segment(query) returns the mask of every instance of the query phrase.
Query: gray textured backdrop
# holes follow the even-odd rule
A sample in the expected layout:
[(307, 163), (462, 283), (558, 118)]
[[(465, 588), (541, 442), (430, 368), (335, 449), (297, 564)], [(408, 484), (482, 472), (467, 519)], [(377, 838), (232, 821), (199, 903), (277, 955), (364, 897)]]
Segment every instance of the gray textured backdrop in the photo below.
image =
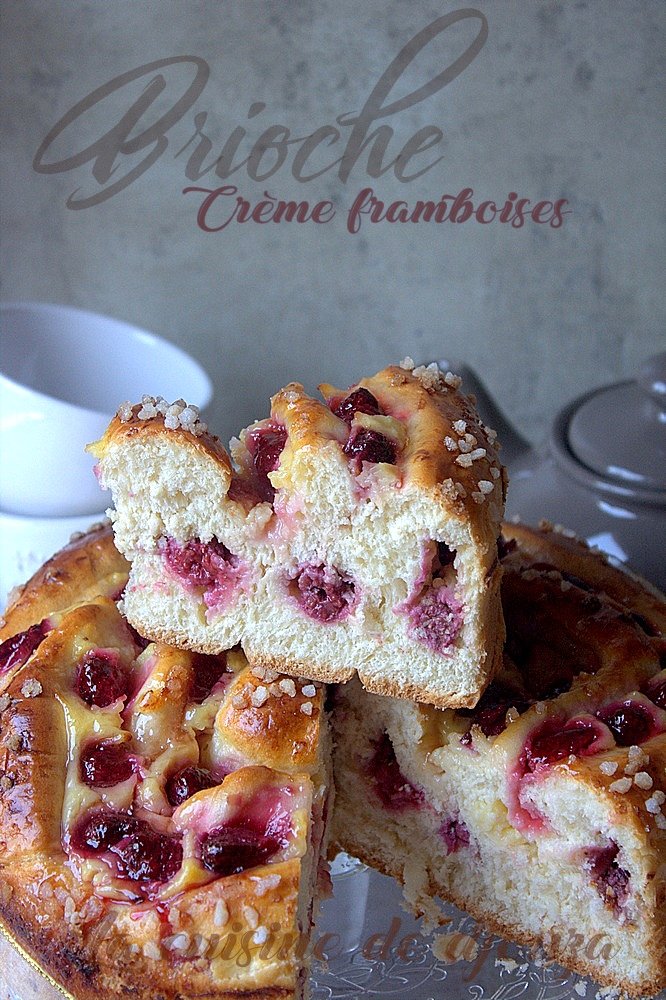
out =
[[(419, 359), (454, 353), (474, 365), (523, 431), (537, 441), (554, 412), (577, 392), (631, 373), (642, 359), (664, 344), (663, 51), (666, 4), (661, 0), (576, 1), (477, 0), (489, 23), (489, 39), (476, 59), (448, 86), (390, 120), (397, 150), (420, 126), (437, 125), (444, 133), (440, 163), (416, 181), (400, 184), (392, 174), (369, 179), (362, 159), (345, 184), (330, 172), (307, 184), (295, 182), (287, 164), (267, 182), (257, 183), (242, 168), (230, 180), (252, 201), (266, 188), (278, 198), (333, 199), (339, 213), (330, 224), (231, 224), (220, 233), (204, 233), (196, 227), (197, 198), (183, 193), (187, 152), (174, 156), (193, 134), (195, 113), (207, 111), (206, 131), (218, 151), (236, 126), (244, 123), (253, 139), (269, 124), (281, 123), (300, 136), (362, 107), (376, 81), (403, 45), (434, 19), (462, 5), (453, 3), (328, 0), (295, 2), (136, 0), (17, 0), (3, 6), (2, 61), (4, 104), (2, 123), (3, 299), (36, 299), (75, 304), (130, 320), (180, 342), (207, 365), (217, 387), (212, 422), (225, 435), (264, 411), (266, 396), (289, 378), (342, 384), (408, 353)], [(71, 193), (97, 190), (90, 163), (50, 176), (33, 171), (33, 156), (48, 131), (76, 102), (116, 75), (156, 59), (185, 54), (204, 58), (211, 75), (195, 106), (170, 130), (165, 153), (132, 186), (94, 207), (75, 211), (64, 204)], [(533, 200), (567, 198), (572, 212), (559, 230), (530, 223), (519, 229), (497, 224), (365, 224), (356, 236), (346, 232), (344, 211), (366, 184), (385, 200), (435, 198), (472, 186), (476, 199), (504, 200), (510, 190)], [(424, 49), (395, 90), (416, 88), (454, 60), (475, 33), (467, 21), (442, 34)], [(49, 151), (51, 159), (73, 152), (66, 140), (87, 144), (118, 120), (123, 98), (112, 99)], [(266, 109), (250, 123), (247, 112), (254, 101), (265, 101)], [(174, 70), (168, 88), (181, 86)], [(199, 184), (219, 185), (208, 175)]]

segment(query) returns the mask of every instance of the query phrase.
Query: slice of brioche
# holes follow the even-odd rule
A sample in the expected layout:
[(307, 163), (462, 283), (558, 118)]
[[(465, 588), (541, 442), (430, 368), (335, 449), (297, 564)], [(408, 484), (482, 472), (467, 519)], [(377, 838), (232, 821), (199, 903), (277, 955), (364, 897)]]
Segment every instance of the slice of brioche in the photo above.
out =
[(615, 569), (581, 543), (550, 530), (505, 525), (503, 598), (508, 637), (503, 669), (473, 711), (443, 711), (368, 694), (356, 683), (337, 689), (334, 711), (337, 801), (333, 836), (341, 848), (403, 881), (410, 906), (437, 921), (437, 895), (467, 910), (495, 932), (524, 944), (541, 946), (549, 956), (580, 973), (635, 996), (656, 993), (666, 986), (666, 672), (664, 668), (666, 605), (663, 597)]
[(129, 620), (150, 637), (212, 654), (240, 642), (251, 663), (327, 681), (346, 681), (357, 672), (366, 689), (443, 706), (473, 706), (500, 662), (504, 632), (499, 594), (500, 572), (496, 542), (504, 503), (505, 475), (497, 459), (493, 433), (482, 425), (471, 401), (459, 391), (459, 379), (449, 373), (409, 366), (388, 368), (344, 392), (322, 385), (325, 403), (309, 397), (300, 384), (290, 384), (273, 398), (270, 417), (245, 430), (233, 447), (234, 467), (220, 443), (196, 422), (179, 420), (178, 406), (147, 398), (142, 405), (122, 407), (101, 441), (90, 448), (99, 460), (99, 481), (113, 492), (116, 544), (133, 565), (123, 605)]

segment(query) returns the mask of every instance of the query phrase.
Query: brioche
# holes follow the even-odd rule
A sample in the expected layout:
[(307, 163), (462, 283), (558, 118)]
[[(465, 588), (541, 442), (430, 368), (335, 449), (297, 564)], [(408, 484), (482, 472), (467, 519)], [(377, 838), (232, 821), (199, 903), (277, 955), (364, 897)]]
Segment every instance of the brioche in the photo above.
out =
[(142, 404), (123, 406), (102, 439), (90, 448), (97, 458), (100, 483), (111, 489), (116, 510), (111, 511), (117, 546), (133, 564), (123, 606), (129, 622), (150, 638), (211, 654), (240, 643), (250, 663), (330, 682), (344, 682), (357, 673), (367, 690), (444, 706), (473, 707), (500, 662), (504, 633), (499, 592), (501, 570), (496, 552), (506, 484), (494, 444), (494, 433), (483, 426), (470, 399), (461, 394), (456, 376), (408, 364), (389, 368), (344, 391), (321, 385), (325, 403), (309, 397), (301, 386), (293, 382), (273, 398), (270, 417), (248, 427), (232, 445), (233, 463), (218, 441), (190, 416), (192, 409), (147, 397)]
[(33, 578), (7, 612), (0, 652), (0, 929), (56, 984), (77, 1000), (129, 995), (147, 1000), (184, 1000), (193, 996), (219, 1000), (302, 1000), (307, 990), (310, 933), (319, 885), (324, 885), (330, 749), (320, 687), (252, 668), (238, 649), (213, 658), (143, 641), (122, 619), (111, 596), (93, 593), (96, 572), (101, 590), (122, 588), (123, 559), (114, 551), (109, 527), (74, 542)]
[(501, 936), (539, 947), (565, 966), (632, 995), (654, 994), (666, 986), (666, 683), (664, 631), (666, 604), (662, 596), (611, 566), (577, 540), (552, 529), (505, 525), (501, 548), (503, 568), (502, 596), (508, 636), (502, 669), (474, 710), (441, 710), (368, 694), (356, 682), (337, 689), (333, 714), (336, 744), (335, 774), (338, 791), (333, 836), (339, 847), (403, 882), (410, 906), (437, 922), (436, 896), (456, 903)]

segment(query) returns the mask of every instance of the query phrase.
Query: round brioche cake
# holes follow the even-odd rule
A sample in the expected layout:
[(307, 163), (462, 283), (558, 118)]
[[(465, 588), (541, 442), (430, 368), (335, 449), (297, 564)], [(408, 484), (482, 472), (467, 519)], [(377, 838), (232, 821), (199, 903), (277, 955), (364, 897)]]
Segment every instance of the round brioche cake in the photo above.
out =
[(458, 376), (405, 361), (343, 390), (321, 385), (323, 400), (310, 397), (299, 383), (291, 383), (273, 397), (270, 416), (248, 427), (232, 445), (233, 460), (186, 405), (148, 397), (140, 404), (122, 406), (102, 439), (90, 448), (97, 458), (100, 483), (112, 491), (115, 510), (111, 511), (117, 546), (133, 564), (123, 606), (128, 619), (145, 636), (212, 655), (239, 642), (251, 663), (328, 682), (344, 682), (357, 673), (367, 690), (443, 706), (472, 707), (499, 666), (504, 638), (497, 545), (507, 480), (498, 459), (494, 433), (482, 424), (471, 398), (462, 393)]
[(127, 582), (128, 565), (115, 548), (108, 524), (71, 543), (40, 570), (13, 600), (0, 631), (0, 930), (58, 987), (77, 1000), (91, 1000), (101, 995), (173, 1000), (194, 996), (211, 1000), (302, 1000), (307, 990), (310, 934), (318, 888), (326, 885), (325, 862), (331, 752), (320, 686), (248, 665), (240, 649), (209, 656), (144, 641), (123, 619), (115, 604)]
[(453, 902), (504, 937), (536, 947), (573, 970), (632, 995), (653, 995), (666, 986), (666, 605), (665, 597), (613, 566), (571, 535), (546, 524), (537, 529), (506, 523), (500, 548), (503, 569), (502, 596), (507, 635), (503, 666), (474, 709), (444, 710), (369, 694), (356, 681), (337, 689), (333, 711), (337, 797), (333, 836), (340, 848), (402, 881), (410, 907), (437, 923), (436, 896)]

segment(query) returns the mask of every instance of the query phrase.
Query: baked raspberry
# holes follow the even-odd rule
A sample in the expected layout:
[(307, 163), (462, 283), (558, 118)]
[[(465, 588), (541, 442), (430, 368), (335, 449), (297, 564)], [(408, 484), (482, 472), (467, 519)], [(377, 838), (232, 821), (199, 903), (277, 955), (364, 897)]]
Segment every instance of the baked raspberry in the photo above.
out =
[(352, 580), (341, 574), (334, 566), (307, 564), (298, 568), (293, 575), (290, 590), (307, 616), (318, 622), (332, 622), (341, 621), (350, 613), (355, 603), (355, 586)]
[(611, 731), (618, 745), (623, 746), (639, 745), (658, 733), (661, 729), (649, 707), (639, 702), (628, 699), (621, 702), (615, 702), (598, 711), (596, 715)]
[(78, 663), (75, 680), (75, 690), (85, 703), (91, 706), (95, 705), (101, 709), (128, 695), (128, 676), (120, 661), (119, 655), (115, 650), (97, 649), (88, 651)]
[(45, 618), (41, 623), (30, 626), (27, 630), (5, 640), (0, 646), (0, 675), (5, 672), (15, 667), (22, 666), (31, 656), (51, 629)]
[(353, 432), (343, 449), (344, 454), (351, 459), (357, 472), (361, 470), (363, 462), (396, 464), (397, 445), (380, 432), (360, 427)]
[(381, 415), (382, 411), (376, 398), (366, 389), (361, 387), (339, 401), (332, 401), (333, 404), (332, 409), (335, 415), (350, 425), (355, 414), (359, 412), (371, 415)]
[(666, 671), (662, 671), (647, 682), (641, 690), (654, 704), (666, 711)]
[(178, 840), (155, 832), (145, 823), (139, 829), (112, 846), (111, 850), (118, 858), (120, 875), (135, 881), (166, 881), (176, 874), (182, 864), (182, 845)]
[(97, 853), (106, 850), (139, 828), (140, 822), (135, 818), (126, 814), (103, 810), (99, 810), (88, 814), (79, 821), (72, 834), (71, 841), (74, 848), (78, 851)]
[(469, 831), (464, 822), (458, 818), (446, 819), (442, 825), (439, 832), (445, 843), (447, 856), (452, 854), (469, 845), (470, 841)]
[(193, 669), (194, 673), (190, 695), (191, 699), (197, 703), (203, 702), (223, 678), (231, 680), (231, 674), (227, 674), (227, 667), (226, 652), (218, 655), (195, 654), (193, 658)]
[(278, 839), (249, 827), (228, 825), (208, 832), (202, 839), (200, 845), (202, 865), (207, 869), (221, 876), (231, 875), (264, 864), (283, 847), (283, 843)]
[(107, 740), (103, 740), (88, 745), (81, 753), (79, 764), (79, 771), (81, 780), (90, 787), (111, 787), (130, 778), (134, 772), (134, 763), (127, 743)]
[(607, 733), (593, 717), (586, 716), (569, 720), (557, 719), (547, 719), (530, 734), (526, 742), (521, 759), (525, 771), (538, 771), (570, 756), (589, 756), (607, 747), (608, 740)]
[(617, 859), (619, 852), (618, 845), (612, 841), (608, 847), (592, 847), (585, 850), (585, 868), (589, 871), (591, 881), (608, 907), (617, 915), (628, 898), (630, 873), (619, 866)]
[(268, 477), (268, 473), (276, 470), (279, 464), (280, 455), (284, 449), (288, 435), (285, 427), (277, 422), (268, 422), (246, 434), (245, 444), (251, 456), (256, 475), (255, 479), (262, 500), (272, 503), (275, 496), (275, 491)]
[(167, 780), (165, 788), (166, 796), (170, 804), (175, 807), (179, 805), (193, 795), (201, 790), (212, 787), (218, 783), (208, 769), (195, 766), (188, 766), (173, 775)]
[(385, 733), (374, 745), (374, 753), (366, 769), (374, 790), (384, 807), (397, 812), (424, 806), (424, 796), (421, 790), (415, 788), (401, 772), (390, 737)]
[(192, 539), (181, 545), (172, 538), (168, 538), (163, 548), (167, 564), (174, 573), (194, 587), (212, 588), (227, 575), (228, 567), (236, 565), (237, 560), (223, 544), (214, 538), (204, 544), (198, 539)]
[(463, 625), (463, 605), (456, 597), (452, 588), (445, 586), (427, 588), (418, 601), (410, 606), (408, 613), (411, 634), (419, 641), (435, 652), (443, 654), (452, 647)]

